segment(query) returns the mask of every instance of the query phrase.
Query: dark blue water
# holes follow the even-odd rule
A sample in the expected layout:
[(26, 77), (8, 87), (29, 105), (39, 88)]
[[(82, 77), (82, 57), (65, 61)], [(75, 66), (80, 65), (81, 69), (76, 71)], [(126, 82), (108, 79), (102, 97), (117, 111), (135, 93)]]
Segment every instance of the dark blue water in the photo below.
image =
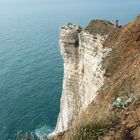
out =
[(138, 2), (132, 2), (128, 1), (116, 3), (116, 5), (108, 0), (104, 3), (100, 1), (95, 1), (83, 2), (77, 1), (74, 5), (74, 1), (68, 3), (64, 0), (60, 0), (60, 4), (57, 0), (49, 1), (41, 0), (42, 3), (30, 1), (21, 1), (21, 3), (14, 0), (12, 4), (10, 0), (6, 2), (2, 1), (0, 4), (1, 13), (0, 14), (0, 140), (9, 140), (7, 139), (15, 140), (15, 136), (20, 129), (24, 132), (37, 131), (41, 128), (50, 130), (54, 129), (59, 111), (60, 98), (62, 89), (63, 69), (63, 63), (60, 54), (58, 40), (59, 42), (59, 28), (63, 23), (71, 22), (85, 26), (91, 19), (100, 18), (111, 20), (112, 22), (116, 19), (119, 19), (121, 24), (124, 24), (133, 19), (140, 11), (139, 9), (140, 5)]

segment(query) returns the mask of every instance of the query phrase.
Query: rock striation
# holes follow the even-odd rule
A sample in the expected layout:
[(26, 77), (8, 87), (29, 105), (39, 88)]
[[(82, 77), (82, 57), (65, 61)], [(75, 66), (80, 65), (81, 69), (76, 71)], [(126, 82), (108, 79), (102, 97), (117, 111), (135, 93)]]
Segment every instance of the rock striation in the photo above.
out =
[(95, 100), (97, 95), (98, 95), (98, 90), (103, 86), (105, 78), (104, 76), (105, 72), (105, 70), (102, 66), (102, 61), (103, 63), (104, 58), (106, 58), (111, 50), (111, 48), (104, 47), (104, 44), (108, 38), (118, 30), (119, 29), (115, 29), (111, 23), (107, 21), (97, 20), (93, 20), (95, 21), (91, 21), (86, 29), (83, 29), (79, 26), (69, 23), (68, 24), (61, 27), (60, 40), (60, 48), (61, 52), (64, 62), (64, 71), (63, 88), (61, 100), (60, 111), (56, 126), (55, 133), (59, 133), (69, 129), (71, 126), (74, 120), (78, 118), (82, 112), (86, 110), (88, 106), (88, 105), (92, 104), (90, 103)]
[(60, 111), (55, 131), (56, 136), (52, 140), (91, 140), (95, 139), (108, 140), (124, 140), (128, 139), (131, 140), (135, 139), (136, 140), (140, 139), (140, 70), (140, 15), (134, 21), (124, 26), (120, 29), (113, 26), (110, 22), (103, 20), (92, 20), (84, 30), (79, 26), (70, 23), (61, 27), (60, 42), (60, 48), (64, 63), (64, 70), (63, 89), (62, 93)]

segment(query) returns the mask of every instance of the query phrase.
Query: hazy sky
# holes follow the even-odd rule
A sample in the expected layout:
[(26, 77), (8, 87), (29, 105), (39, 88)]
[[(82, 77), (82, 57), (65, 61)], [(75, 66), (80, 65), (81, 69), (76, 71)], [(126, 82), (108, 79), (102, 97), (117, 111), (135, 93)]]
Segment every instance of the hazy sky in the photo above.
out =
[(14, 14), (17, 14), (25, 12), (39, 12), (45, 9), (47, 11), (45, 11), (48, 15), (51, 14), (63, 15), (67, 16), (76, 15), (80, 16), (79, 18), (83, 17), (84, 16), (88, 16), (90, 15), (97, 18), (104, 18), (104, 17), (110, 20), (111, 19), (114, 17), (122, 20), (122, 23), (124, 23), (126, 17), (129, 20), (133, 19), (134, 17), (140, 13), (140, 1), (138, 0), (92, 0), (0, 0), (0, 6), (1, 12), (0, 14), (4, 13), (5, 14), (14, 12)]
[(116, 6), (122, 6), (130, 8), (133, 6), (135, 6), (140, 5), (140, 1), (136, 0), (116, 0), (118, 1), (112, 0), (0, 0), (0, 5), (7, 5), (11, 6), (16, 5), (22, 5), (20, 6), (26, 5), (24, 6), (31, 5), (43, 5), (41, 4), (48, 6), (53, 6), (51, 5), (58, 6), (67, 6), (65, 7), (73, 6), (75, 5), (80, 7), (81, 6), (85, 6), (96, 7), (100, 8), (104, 6), (108, 6), (107, 7), (111, 6), (115, 7)]
[[(11, 7), (18, 8), (20, 5), (20, 7), (37, 6), (35, 7), (44, 6), (48, 9), (52, 10), (52, 12), (53, 12), (64, 9), (64, 10), (67, 9), (67, 10), (84, 9), (88, 10), (91, 9), (96, 10), (101, 12), (105, 10), (110, 10), (110, 12), (114, 12), (112, 11), (117, 10), (119, 13), (122, 10), (129, 11), (132, 10), (139, 10), (140, 5), (140, 1), (138, 0), (103, 0), (0, 0), (0, 7), (5, 7), (3, 8), (9, 7), (13, 8)], [(75, 9), (70, 9), (73, 8)], [(123, 15), (123, 11), (122, 12)]]

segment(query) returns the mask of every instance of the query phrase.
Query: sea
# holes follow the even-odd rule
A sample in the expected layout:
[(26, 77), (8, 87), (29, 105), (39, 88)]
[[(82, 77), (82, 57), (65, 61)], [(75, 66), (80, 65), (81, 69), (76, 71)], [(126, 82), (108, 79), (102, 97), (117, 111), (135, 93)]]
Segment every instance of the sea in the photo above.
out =
[(75, 1), (73, 0), (70, 1), (62, 0), (0, 0), (0, 140), (16, 140), (21, 139), (18, 137), (33, 135), (38, 139), (42, 139), (42, 134), (45, 135), (54, 131), (60, 108), (60, 99), (62, 91), (63, 75), (63, 60), (60, 53), (59, 38), (61, 25), (63, 25), (69, 22), (80, 25), (84, 28), (92, 19), (105, 19), (113, 22), (118, 18), (120, 25), (123, 25), (134, 19), (140, 12), (140, 2), (136, 2), (128, 0), (121, 1), (121, 0), (116, 1), (106, 0), (103, 1), (99, 0), (86, 0), (88, 1), (80, 0)]

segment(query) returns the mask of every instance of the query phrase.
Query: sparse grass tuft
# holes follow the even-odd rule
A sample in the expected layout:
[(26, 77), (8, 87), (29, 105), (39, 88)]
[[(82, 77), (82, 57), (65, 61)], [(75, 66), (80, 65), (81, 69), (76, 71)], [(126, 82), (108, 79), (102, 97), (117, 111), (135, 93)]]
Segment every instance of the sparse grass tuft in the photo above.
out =
[(119, 117), (115, 116), (112, 116), (107, 119), (108, 120), (103, 121), (91, 122), (88, 124), (84, 126), (81, 126), (80, 130), (77, 130), (76, 135), (75, 135), (69, 140), (98, 140), (111, 129), (109, 128), (113, 128), (120, 123)]
[(131, 80), (128, 76), (127, 78), (124, 78), (122, 82), (121, 81), (121, 85), (120, 83), (117, 87), (114, 88), (113, 97), (115, 99), (118, 97), (124, 97), (125, 98), (131, 96), (129, 95), (133, 93), (133, 92)]
[(118, 116), (114, 115), (109, 118), (109, 122), (111, 127), (114, 127), (120, 123), (120, 118)]
[(122, 53), (120, 49), (118, 48), (116, 48), (114, 47), (111, 52), (109, 56), (104, 60), (104, 62), (103, 66), (106, 71), (105, 75), (106, 77), (110, 77), (111, 75), (117, 71), (118, 71), (118, 68), (120, 67), (118, 67), (122, 57), (121, 58), (122, 54)]

